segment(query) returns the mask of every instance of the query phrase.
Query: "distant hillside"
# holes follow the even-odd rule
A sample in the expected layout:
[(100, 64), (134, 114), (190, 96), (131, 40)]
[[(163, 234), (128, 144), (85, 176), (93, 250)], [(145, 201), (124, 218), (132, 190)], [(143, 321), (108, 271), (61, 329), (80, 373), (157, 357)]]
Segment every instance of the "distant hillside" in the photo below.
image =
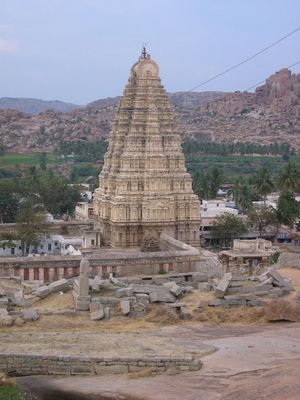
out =
[[(179, 132), (185, 137), (190, 137), (207, 141), (228, 142), (248, 142), (261, 144), (280, 143), (289, 143), (294, 147), (300, 149), (300, 74), (292, 74), (288, 69), (283, 69), (267, 79), (265, 84), (258, 88), (255, 93), (243, 92), (228, 93), (216, 92), (185, 92), (169, 93), (170, 99), (173, 104)], [(13, 110), (0, 110), (0, 140), (9, 151), (24, 152), (52, 151), (60, 140), (70, 141), (83, 140), (94, 142), (103, 137), (107, 137), (111, 127), (120, 97), (95, 100), (84, 107), (76, 108), (70, 112), (60, 112), (51, 110), (35, 115)]]
[(35, 115), (45, 111), (51, 109), (58, 112), (70, 112), (81, 106), (78, 105), (64, 102), (56, 100), (48, 101), (32, 98), (16, 98), (2, 97), (0, 100), (0, 109), (11, 109), (19, 111), (25, 113)]

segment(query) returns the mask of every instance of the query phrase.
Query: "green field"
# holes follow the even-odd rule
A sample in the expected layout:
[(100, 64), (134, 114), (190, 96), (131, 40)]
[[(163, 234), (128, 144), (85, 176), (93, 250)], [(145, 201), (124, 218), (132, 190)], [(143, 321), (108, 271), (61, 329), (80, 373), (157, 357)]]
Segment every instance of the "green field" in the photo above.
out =
[(17, 387), (13, 386), (0, 386), (0, 400), (28, 400), (32, 397), (26, 395), (26, 394), (19, 390)]
[[(280, 170), (286, 163), (281, 156), (263, 156), (241, 155), (230, 155), (226, 156), (212, 155), (188, 155), (186, 158), (186, 164), (188, 171), (193, 174), (200, 170), (205, 173), (213, 168), (217, 168), (221, 171), (225, 181), (230, 183), (236, 177), (240, 175), (244, 176), (246, 178), (254, 174), (259, 170), (264, 167), (270, 171), (272, 175), (276, 176)], [(300, 164), (300, 156), (294, 156), (289, 158), (299, 164)]]
[[(22, 166), (20, 165), (30, 166), (39, 164), (40, 160), (40, 154), (36, 153), (32, 154), (7, 153), (6, 153), (5, 155), (0, 157), (0, 166), (8, 166), (15, 165)], [(47, 164), (52, 164), (61, 163), (61, 160), (55, 157), (54, 155), (50, 153), (51, 154), (47, 154)]]

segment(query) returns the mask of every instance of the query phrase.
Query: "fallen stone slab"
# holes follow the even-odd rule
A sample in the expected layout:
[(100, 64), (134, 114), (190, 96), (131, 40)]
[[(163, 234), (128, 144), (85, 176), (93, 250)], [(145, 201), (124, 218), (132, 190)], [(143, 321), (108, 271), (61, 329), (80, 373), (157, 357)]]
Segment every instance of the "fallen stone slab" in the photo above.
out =
[(247, 301), (246, 305), (250, 307), (257, 307), (262, 305), (264, 303), (261, 300), (257, 299), (253, 300), (251, 300)]
[(224, 299), (211, 299), (213, 300), (209, 300), (207, 304), (207, 305), (211, 307), (215, 307), (224, 305)]
[(174, 282), (168, 282), (163, 284), (163, 287), (167, 288), (170, 292), (172, 294), (176, 297), (178, 297), (182, 292), (182, 288), (179, 286)]
[(290, 300), (278, 299), (265, 304), (264, 307), (265, 314), (268, 321), (277, 321), (284, 320), (294, 322), (300, 322), (300, 306), (299, 302)]
[(49, 284), (49, 288), (53, 291), (51, 292), (64, 291), (69, 289), (69, 281), (66, 279), (60, 279), (62, 280), (55, 281)]
[(232, 279), (232, 274), (230, 273), (226, 273), (220, 281), (217, 286), (215, 290), (215, 295), (219, 298), (223, 298), (226, 293), (229, 287), (230, 283)]
[(134, 293), (141, 293), (150, 294), (153, 290), (161, 288), (161, 286), (155, 285), (150, 285), (136, 284), (132, 284), (131, 287)]
[(38, 288), (35, 292), (35, 294), (37, 297), (44, 298), (48, 296), (52, 293), (52, 289), (48, 286), (42, 286)]
[(269, 268), (267, 272), (268, 277), (274, 278), (273, 279), (273, 284), (276, 286), (285, 286), (286, 284), (285, 278), (277, 271), (273, 268)]
[(24, 307), (29, 306), (31, 305), (30, 301), (26, 300), (24, 297), (23, 289), (20, 289), (16, 291), (11, 298), (11, 303), (16, 306), (20, 307)]
[(22, 314), (22, 319), (26, 321), (35, 321), (39, 319), (39, 312), (37, 310), (33, 309), (26, 309), (28, 310), (24, 310)]
[(181, 286), (182, 293), (184, 293), (184, 294), (192, 292), (193, 288), (194, 290), (193, 286)]
[(284, 292), (282, 289), (282, 288), (277, 287), (270, 290), (270, 292), (271, 295), (277, 295), (278, 297), (283, 296)]
[(150, 302), (160, 302), (173, 303), (176, 301), (176, 297), (170, 293), (168, 289), (164, 287), (157, 287), (157, 288), (152, 290), (149, 295), (149, 298)]
[(192, 281), (195, 283), (204, 282), (208, 282), (208, 275), (207, 273), (195, 272), (192, 276)]
[(102, 303), (100, 304), (114, 306), (119, 305), (120, 301), (118, 298), (110, 296), (99, 296), (97, 297), (93, 297), (92, 299), (92, 303), (97, 302)]
[(123, 288), (117, 289), (115, 293), (116, 297), (120, 298), (125, 297), (129, 297), (133, 296), (134, 293), (132, 288), (130, 287), (125, 287), (127, 288)]
[(99, 304), (101, 307), (97, 308), (99, 309), (94, 309), (94, 310), (90, 312), (90, 319), (94, 321), (97, 321), (103, 319), (105, 315), (104, 314), (104, 310), (103, 306)]

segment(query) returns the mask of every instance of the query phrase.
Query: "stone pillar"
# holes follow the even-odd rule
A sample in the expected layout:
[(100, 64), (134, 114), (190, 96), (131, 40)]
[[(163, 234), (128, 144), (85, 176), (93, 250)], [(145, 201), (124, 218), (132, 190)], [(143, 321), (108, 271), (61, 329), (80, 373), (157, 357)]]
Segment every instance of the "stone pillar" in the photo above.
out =
[(49, 282), (53, 282), (54, 281), (55, 269), (56, 268), (50, 267), (49, 270)]
[(82, 258), (81, 262), (80, 263), (80, 273), (77, 285), (76, 284), (76, 289), (77, 291), (75, 300), (76, 306), (76, 310), (82, 311), (89, 310), (89, 306), (91, 298), (89, 294), (89, 276), (88, 278), (89, 270), (89, 262), (86, 258)]
[(44, 268), (39, 268), (39, 280), (44, 282)]
[(64, 269), (63, 267), (59, 267), (58, 270), (58, 280), (63, 279), (64, 277)]
[(31, 268), (29, 270), (29, 281), (33, 281), (34, 279), (34, 270), (35, 269)]

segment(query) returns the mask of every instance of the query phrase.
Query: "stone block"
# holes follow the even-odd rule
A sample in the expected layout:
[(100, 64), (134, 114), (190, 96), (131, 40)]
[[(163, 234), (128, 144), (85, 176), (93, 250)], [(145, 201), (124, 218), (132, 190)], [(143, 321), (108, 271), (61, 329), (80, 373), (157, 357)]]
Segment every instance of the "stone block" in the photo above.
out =
[(127, 364), (122, 364), (124, 365), (119, 364), (117, 365), (96, 365), (95, 367), (95, 371), (96, 375), (116, 374), (123, 374), (128, 373), (128, 368)]
[(134, 293), (144, 293), (149, 294), (154, 290), (157, 288), (161, 288), (160, 286), (154, 285), (148, 285), (138, 284), (134, 284), (130, 286), (132, 287)]
[(204, 292), (208, 292), (210, 291), (212, 287), (210, 283), (208, 282), (200, 282), (199, 281), (198, 286), (199, 291)]
[(119, 305), (120, 300), (118, 298), (107, 296), (100, 296), (98, 297), (94, 297), (92, 300), (92, 302), (99, 302), (104, 305), (116, 306)]
[(162, 302), (173, 303), (176, 301), (176, 297), (171, 294), (167, 288), (163, 287), (156, 287), (149, 295), (150, 302)]
[(267, 272), (268, 277), (274, 278), (273, 279), (273, 284), (276, 286), (285, 286), (286, 284), (286, 282), (283, 276), (277, 271), (273, 268), (269, 268)]
[(261, 306), (263, 304), (261, 300), (257, 299), (255, 300), (251, 300), (247, 301), (246, 305), (250, 307), (254, 307)]
[(223, 278), (220, 280), (215, 290), (215, 295), (220, 298), (224, 297), (229, 287), (232, 277), (231, 273), (226, 273), (228, 274), (224, 274)]
[(60, 279), (62, 280), (55, 281), (49, 284), (49, 288), (54, 292), (61, 291), (65, 291), (69, 289), (69, 283), (67, 279)]
[(72, 366), (71, 369), (71, 375), (92, 375), (94, 372), (92, 366)]
[(193, 290), (193, 286), (181, 286), (182, 293), (187, 294), (185, 293), (189, 293)]
[(8, 304), (8, 302), (9, 302), (7, 297), (1, 297), (0, 300), (0, 309), (6, 309), (6, 308)]
[(101, 310), (95, 311), (90, 313), (90, 318), (92, 321), (96, 321), (101, 320), (104, 318), (104, 311), (103, 309)]
[(212, 307), (220, 306), (224, 305), (224, 300), (222, 299), (213, 299), (208, 301), (208, 306), (214, 306)]
[(179, 313), (179, 317), (184, 320), (190, 320), (194, 317), (193, 316), (185, 307), (181, 307)]
[(14, 325), (20, 327), (18, 326), (22, 326), (25, 322), (21, 317), (17, 317), (14, 322)]
[(270, 294), (273, 295), (277, 295), (279, 297), (283, 295), (284, 294), (284, 290), (283, 292), (282, 288), (276, 287), (278, 288), (272, 288), (274, 289), (270, 290)]
[(70, 375), (71, 371), (70, 367), (68, 366), (49, 366), (48, 371), (50, 376), (51, 375)]
[(168, 282), (168, 278), (167, 278), (163, 276), (154, 276), (153, 275), (152, 280), (155, 285), (159, 285), (159, 286), (163, 285), (163, 284)]
[(109, 307), (104, 307), (104, 318), (106, 319), (110, 319), (111, 317), (111, 308)]
[(137, 292), (136, 297), (136, 301), (140, 304), (145, 305), (143, 306), (148, 306), (149, 304), (149, 295), (145, 294), (138, 294)]
[(122, 299), (120, 303), (121, 311), (123, 315), (128, 315), (130, 312), (131, 308), (130, 301), (126, 299)]
[(277, 300), (271, 301), (265, 304), (264, 309), (267, 321), (277, 321), (284, 320), (294, 322), (300, 322), (300, 306), (299, 302), (290, 300), (279, 299)]
[(27, 309), (23, 311), (22, 315), (22, 319), (26, 321), (35, 321), (39, 319), (39, 312), (37, 310), (33, 309)]
[(192, 281), (195, 283), (203, 282), (207, 282), (208, 280), (208, 275), (207, 273), (195, 272), (192, 276)]
[(10, 315), (6, 315), (2, 313), (0, 313), (0, 328), (3, 327), (8, 327), (13, 325), (13, 319)]
[(125, 288), (121, 288), (116, 290), (115, 294), (117, 298), (128, 297), (133, 296), (134, 293), (132, 288), (131, 287), (127, 287)]

